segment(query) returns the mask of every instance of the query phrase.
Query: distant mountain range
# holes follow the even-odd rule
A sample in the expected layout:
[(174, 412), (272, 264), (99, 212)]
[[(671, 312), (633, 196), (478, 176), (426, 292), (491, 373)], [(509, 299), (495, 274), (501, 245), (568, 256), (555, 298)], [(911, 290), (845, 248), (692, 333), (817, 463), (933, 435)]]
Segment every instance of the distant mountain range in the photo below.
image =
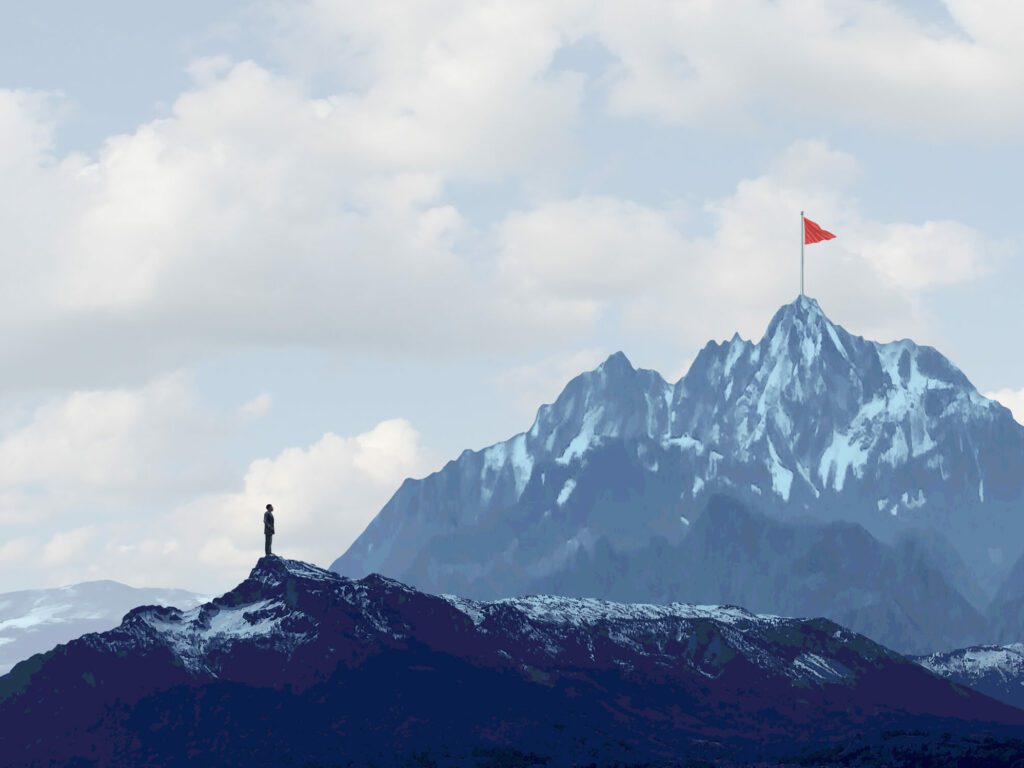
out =
[(1024, 708), (1024, 644), (1017, 643), (1004, 646), (992, 645), (971, 647), (944, 653), (938, 653), (915, 659), (930, 670), (954, 682), (968, 687), (1016, 707)]
[(0, 675), (5, 674), (17, 662), (90, 632), (101, 632), (116, 627), (129, 610), (138, 605), (151, 604), (191, 608), (207, 598), (183, 590), (169, 589), (134, 588), (114, 581), (94, 581), (58, 588), (0, 593)]
[(223, 596), (190, 610), (151, 606), (134, 609), (116, 629), (83, 637), (22, 662), (0, 681), (0, 752), (6, 765), (195, 765), (197, 760), (216, 765), (542, 765), (761, 764), (867, 765), (984, 764), (1024, 752), (1024, 712), (965, 689), (832, 622), (759, 616), (728, 606), (616, 604), (597, 600), (537, 597), (486, 602), (428, 595), (377, 575), (354, 581), (302, 562), (262, 558), (245, 581)]
[[(530, 430), (481, 451), (468, 451), (423, 480), (407, 480), (332, 569), (353, 577), (379, 572), (427, 590), (487, 599), (538, 592), (651, 601), (727, 599), (772, 612), (830, 616), (906, 652), (919, 653), (996, 640), (992, 624), (1003, 620), (983, 615), (994, 597), (1018, 606), (998, 640), (1024, 637), (1024, 579), (1006, 579), (1024, 551), (1024, 430), (1005, 407), (980, 395), (961, 371), (935, 350), (906, 340), (883, 344), (856, 337), (830, 321), (813, 299), (802, 297), (778, 311), (758, 344), (738, 338), (705, 346), (681, 381), (671, 385), (653, 371), (635, 369), (621, 352), (571, 381), (553, 404), (542, 406)], [(700, 522), (711, 498), (726, 495), (748, 516)]]

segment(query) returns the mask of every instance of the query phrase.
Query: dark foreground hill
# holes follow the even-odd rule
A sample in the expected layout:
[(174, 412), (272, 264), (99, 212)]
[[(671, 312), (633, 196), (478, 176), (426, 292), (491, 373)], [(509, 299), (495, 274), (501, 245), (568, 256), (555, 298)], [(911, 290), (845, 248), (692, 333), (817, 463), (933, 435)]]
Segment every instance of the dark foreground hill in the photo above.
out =
[(143, 607), (131, 611), (116, 630), (86, 636), (21, 663), (0, 682), (0, 751), (4, 765), (304, 766), (381, 765), (597, 765), (778, 764), (795, 760), (808, 764), (1005, 764), (1024, 752), (1024, 712), (965, 689), (830, 621), (756, 616), (736, 607), (626, 604), (537, 596), (486, 603), (428, 595), (373, 574), (357, 582), (297, 561), (262, 558), (246, 580), (221, 598), (185, 612), (173, 608)]
[(991, 645), (968, 647), (945, 653), (937, 653), (917, 658), (918, 662), (935, 673), (1017, 707), (1024, 708), (1024, 644), (1017, 643), (1009, 645)]

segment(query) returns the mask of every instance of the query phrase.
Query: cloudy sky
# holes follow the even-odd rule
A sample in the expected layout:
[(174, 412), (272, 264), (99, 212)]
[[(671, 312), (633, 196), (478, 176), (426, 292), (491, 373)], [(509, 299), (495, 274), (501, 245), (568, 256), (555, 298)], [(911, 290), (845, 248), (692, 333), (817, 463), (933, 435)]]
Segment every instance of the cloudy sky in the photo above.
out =
[(0, 33), (0, 352), (0, 592), (110, 577), (135, 585), (220, 590), (240, 581), (262, 550), (261, 509), (276, 504), (281, 553), (326, 564), (343, 551), (406, 476), (423, 476), (467, 448), (480, 448), (529, 427), (537, 405), (553, 399), (567, 380), (615, 350), (675, 381), (707, 339), (759, 338), (774, 311), (798, 293), (800, 209), (840, 237), (808, 250), (807, 286), (829, 315), (851, 331), (881, 340), (909, 337), (947, 353), (983, 392), (995, 393), (1024, 419), (1019, 183), (1024, 171), (1024, 5), (1014, 0), (766, 0), (363, 2), (341, 0), (144, 3), (40, 1), (8, 6)]

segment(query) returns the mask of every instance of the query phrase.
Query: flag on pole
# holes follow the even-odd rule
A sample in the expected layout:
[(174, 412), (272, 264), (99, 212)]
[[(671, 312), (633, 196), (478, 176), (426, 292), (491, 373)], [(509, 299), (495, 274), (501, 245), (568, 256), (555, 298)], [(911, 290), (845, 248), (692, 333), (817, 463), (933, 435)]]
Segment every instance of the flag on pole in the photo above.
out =
[(813, 244), (826, 240), (833, 239), (837, 236), (823, 229), (816, 223), (806, 218), (801, 210), (801, 218), (802, 236), (800, 252), (801, 257), (800, 264), (800, 295), (804, 296), (804, 248), (805, 244)]
[(804, 230), (804, 244), (814, 244), (825, 240), (834, 239), (836, 235), (824, 229), (816, 223), (803, 216)]

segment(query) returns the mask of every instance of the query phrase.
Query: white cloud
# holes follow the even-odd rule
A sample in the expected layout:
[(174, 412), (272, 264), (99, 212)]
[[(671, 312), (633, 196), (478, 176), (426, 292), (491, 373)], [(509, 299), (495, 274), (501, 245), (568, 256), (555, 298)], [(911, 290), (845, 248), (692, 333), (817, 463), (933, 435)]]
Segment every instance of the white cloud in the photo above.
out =
[(985, 393), (985, 397), (998, 401), (1012, 412), (1014, 418), (1019, 424), (1024, 424), (1024, 389), (1016, 389), (1006, 388)]
[(580, 198), (543, 203), (536, 208), (509, 216), (502, 227), (500, 265), (504, 277), (524, 304), (540, 308), (551, 316), (595, 321), (615, 314), (627, 325), (701, 344), (708, 338), (726, 338), (736, 330), (757, 339), (775, 308), (795, 297), (799, 287), (799, 210), (807, 208), (807, 215), (839, 235), (839, 239), (806, 248), (807, 289), (835, 319), (866, 335), (901, 337), (927, 329), (924, 293), (934, 286), (970, 280), (986, 272), (1002, 246), (988, 242), (969, 227), (951, 220), (916, 224), (876, 221), (863, 214), (849, 187), (859, 174), (854, 157), (816, 141), (795, 142), (765, 174), (739, 182), (733, 194), (705, 205), (715, 224), (711, 237), (690, 237), (680, 225), (684, 218), (676, 208), (644, 207), (632, 202), (608, 198)]
[(41, 563), (48, 567), (65, 565), (74, 558), (80, 558), (96, 537), (96, 528), (92, 526), (85, 526), (59, 532), (53, 535), (42, 548), (41, 557)]
[(23, 564), (28, 563), (36, 552), (36, 543), (30, 537), (18, 537), (20, 538), (9, 539), (0, 544), (0, 567), (22, 566)]
[(284, 2), (272, 5), (278, 28), (275, 46), (282, 57), (301, 72), (327, 78), (339, 90), (329, 104), (343, 115), (342, 122), (357, 155), (399, 170), (415, 168), (477, 179), (542, 170), (572, 148), (569, 130), (576, 119), (583, 92), (583, 76), (573, 72), (552, 72), (550, 66), (582, 4), (578, 3), (497, 2), (492, 3), (384, 0), (371, 4), (345, 0), (314, 0), (303, 3)]
[[(566, 3), (366, 3), (314, 1), (265, 5), (282, 71), (217, 55), (191, 63), (192, 86), (173, 101), (166, 116), (109, 139), (95, 155), (57, 155), (52, 143), (61, 108), (58, 96), (0, 90), (0, 232), (4, 232), (0, 319), (11, 331), (0, 342), (9, 372), (3, 385), (107, 386), (178, 367), (240, 345), (272, 347), (301, 345), (391, 355), (471, 355), (500, 343), (561, 349), (594, 323), (613, 296), (643, 290), (653, 274), (677, 279), (690, 268), (662, 263), (660, 253), (691, 260), (673, 206), (650, 207), (612, 195), (559, 199), (541, 193), (570, 166), (585, 94), (606, 95), (613, 110), (671, 120), (714, 119), (724, 111), (807, 110), (851, 120), (946, 133), (1021, 125), (1021, 53), (998, 24), (961, 1), (948, 3), (959, 33), (945, 33), (888, 4), (746, 0), (728, 11), (698, 3), (646, 3), (639, 9), (580, 0)], [(711, 210), (721, 223), (715, 246), (757, 249), (771, 264), (765, 225), (745, 218), (774, 204), (786, 216), (811, 199), (818, 214), (847, 225), (844, 236), (894, 297), (975, 274), (976, 236), (956, 222), (864, 222), (842, 213), (819, 178), (820, 161), (806, 145), (764, 178), (751, 180)], [(450, 185), (510, 179), (539, 201), (499, 225), (500, 254), (495, 259), (489, 236), (447, 199)], [(614, 61), (608, 73), (552, 66), (567, 46), (594, 39)], [(763, 285), (765, 267), (730, 276), (735, 300)], [(843, 185), (854, 162), (825, 147), (824, 163)], [(660, 312), (634, 304), (623, 315), (629, 321)], [(709, 265), (699, 276), (719, 281), (726, 270)], [(1015, 6), (1001, 4), (994, 15), (1010, 19)]]
[[(239, 344), (273, 347), (297, 344), (416, 355), (442, 344), (456, 354), (479, 348), (497, 336), (522, 336), (531, 323), (513, 323), (496, 312), (493, 271), (462, 251), (474, 234), (458, 210), (442, 199), (445, 182), (472, 177), (485, 157), (500, 158), (499, 174), (545, 150), (550, 133), (560, 133), (576, 110), (575, 86), (564, 78), (544, 78), (541, 55), (534, 68), (509, 74), (535, 84), (517, 95), (472, 87), (489, 98), (482, 104), (437, 104), (413, 82), (405, 86), (421, 100), (423, 113), (409, 114), (407, 101), (369, 95), (314, 98), (301, 85), (249, 62), (200, 68), (203, 80), (175, 101), (169, 116), (108, 140), (96, 157), (52, 155), (49, 120), (36, 100), (5, 91), (0, 102), (0, 134), (11, 138), (3, 153), (19, 170), (0, 179), (0, 230), (8, 234), (0, 261), (8, 277), (0, 288), (0, 320), (16, 331), (5, 335), (0, 348), (12, 372), (5, 385), (66, 384), (69, 369), (99, 386), (176, 366)], [(407, 317), (417, 317), (416, 334), (410, 334)]]
[(542, 404), (553, 402), (571, 379), (585, 371), (591, 370), (601, 363), (609, 354), (604, 350), (599, 348), (586, 348), (567, 355), (552, 355), (530, 363), (509, 369), (498, 376), (495, 382), (499, 391), (511, 397), (522, 415), (527, 418), (533, 418)]
[(567, 200), (553, 200), (527, 212), (510, 214), (502, 223), (500, 235), (502, 250), (499, 264), (504, 279), (525, 294), (539, 290), (555, 291), (565, 299), (581, 301), (606, 301), (622, 295), (646, 290), (651, 275), (664, 255), (683, 248), (685, 243), (669, 212), (650, 209), (629, 201), (604, 197), (587, 197)]
[(396, 419), (381, 422), (369, 431), (349, 438), (328, 432), (307, 448), (288, 448), (274, 457), (253, 461), (246, 472), (240, 492), (208, 495), (177, 509), (159, 524), (172, 525), (173, 519), (185, 522), (184, 538), (188, 541), (179, 557), (199, 558), (202, 570), (216, 583), (227, 583), (262, 553), (262, 513), (266, 503), (274, 504), (276, 521), (275, 550), (284, 556), (300, 558), (326, 566), (342, 553), (377, 513), (405, 477), (423, 476), (437, 464), (420, 446), (419, 435), (406, 420)]
[(202, 488), (214, 478), (219, 465), (199, 458), (201, 452), (220, 445), (219, 431), (223, 421), (201, 408), (189, 377), (181, 372), (161, 377), (138, 389), (77, 391), (38, 406), (27, 423), (0, 439), (0, 493), (34, 495), (37, 515), (75, 498), (82, 504), (140, 500), (140, 493), (182, 493)]
[[(162, 376), (137, 389), (85, 390), (53, 398), (22, 415), (22, 421), (0, 438), (0, 518), (9, 542), (0, 551), (0, 580), (10, 588), (52, 585), (90, 578), (115, 577), (136, 584), (158, 570), (174, 584), (188, 567), (165, 568), (168, 563), (153, 554), (163, 550), (139, 546), (152, 522), (172, 505), (222, 487), (233, 478), (224, 456), (226, 441), (236, 429), (237, 418), (210, 410), (198, 397), (190, 375), (176, 373)], [(160, 533), (164, 545), (182, 533), (173, 523)], [(137, 558), (124, 557), (123, 547), (140, 554)]]
[[(719, 3), (646, 2), (637, 7), (594, 2), (270, 3), (279, 68), (217, 56), (191, 62), (192, 84), (161, 117), (109, 138), (94, 154), (59, 154), (54, 143), (64, 107), (61, 95), (0, 89), (0, 320), (5, 389), (46, 385), (65, 392), (28, 414), (0, 417), (0, 520), (12, 536), (0, 548), (0, 576), (34, 587), (54, 577), (35, 567), (48, 562), (67, 580), (105, 575), (137, 583), (229, 585), (260, 551), (259, 513), (270, 497), (279, 508), (282, 551), (325, 563), (341, 552), (402, 480), (436, 465), (407, 421), (385, 421), (360, 436), (335, 435), (252, 462), (242, 479), (220, 464), (223, 440), (273, 407), (269, 392), (215, 414), (200, 402), (189, 376), (169, 372), (241, 347), (298, 347), (402, 357), (472, 356), (522, 343), (536, 362), (507, 371), (497, 382), (528, 414), (605, 355), (594, 339), (610, 326), (673, 339), (673, 349), (740, 332), (756, 338), (771, 313), (797, 291), (797, 212), (802, 208), (840, 238), (807, 250), (808, 289), (835, 319), (868, 336), (916, 336), (927, 329), (929, 290), (983, 276), (998, 248), (960, 221), (877, 221), (856, 202), (857, 159), (822, 142), (797, 141), (771, 166), (701, 207), (644, 203), (611, 193), (576, 194), (567, 184), (582, 113), (618, 128), (620, 116), (756, 131), (755, 116), (817, 117), (941, 138), (1018, 132), (1024, 122), (1024, 60), (1016, 38), (1021, 5), (947, 0), (953, 31), (917, 21), (893, 3), (741, 0), (725, 11)], [(452, 203), (451, 187), (463, 184), (485, 196), (506, 183), (522, 192), (520, 211), (496, 214), (493, 228)], [(581, 41), (597, 42), (612, 63), (604, 73), (553, 66), (560, 52)], [(713, 226), (709, 235), (694, 235), (687, 225), (702, 213)]]
[(243, 420), (248, 421), (256, 420), (261, 418), (269, 412), (273, 402), (273, 396), (269, 393), (263, 392), (241, 406), (239, 413)]
[(862, 250), (876, 271), (888, 281), (910, 291), (918, 291), (932, 287), (968, 281), (980, 277), (984, 271), (979, 255), (987, 250), (993, 253), (1001, 249), (985, 241), (977, 232), (960, 223), (952, 221), (927, 221), (919, 225), (901, 223), (887, 224), (881, 227), (865, 222), (861, 230), (850, 239), (854, 247)]
[(598, 4), (589, 29), (617, 60), (610, 74), (610, 102), (617, 111), (677, 122), (708, 120), (744, 123), (764, 108), (798, 119), (825, 116), (858, 125), (873, 125), (921, 136), (948, 137), (967, 134), (1012, 135), (1024, 121), (1024, 53), (1007, 32), (1020, 17), (1020, 5), (1004, 0), (991, 3), (946, 0), (953, 29), (917, 19), (898, 4), (884, 2), (807, 2), (803, 0), (743, 0), (728, 4), (648, 2), (637, 5)]
[[(371, 7), (346, 0), (271, 3), (275, 48), (290, 70), (311, 78), (328, 78), (349, 95), (371, 154), (384, 153), (406, 164), (404, 153), (451, 163), (456, 155), (482, 173), (522, 166), (525, 149), (537, 147), (542, 135), (521, 128), (521, 104), (557, 111), (577, 96), (578, 83), (558, 79), (546, 70), (555, 51), (582, 40), (594, 41), (609, 54), (608, 71), (589, 73), (590, 82), (602, 88), (613, 112), (676, 122), (712, 121), (734, 129), (765, 110), (795, 118), (822, 117), (938, 138), (982, 133), (1012, 136), (1024, 121), (1024, 55), (1012, 31), (1021, 28), (1021, 7), (1012, 0), (945, 0), (932, 15), (946, 15), (945, 24), (917, 17), (911, 9), (883, 0), (736, 0), (728, 5), (657, 0), (628, 4), (583, 0), (560, 2), (379, 2)], [(494, 153), (483, 137), (492, 136), (511, 152)]]
[[(3, 516), (7, 540), (0, 548), (0, 580), (10, 588), (61, 584), (96, 578), (112, 578), (132, 584), (185, 586), (201, 591), (229, 587), (241, 579), (262, 552), (262, 510), (268, 501), (274, 503), (278, 520), (277, 546), (283, 554), (327, 565), (338, 556), (376, 514), (405, 477), (424, 475), (438, 463), (421, 447), (418, 433), (403, 419), (388, 420), (361, 434), (346, 438), (329, 431), (308, 447), (287, 448), (274, 457), (252, 460), (242, 476), (219, 469), (216, 474), (203, 474), (204, 467), (223, 450), (221, 443), (242, 425), (229, 412), (213, 413), (194, 397), (188, 377), (178, 374), (134, 390), (80, 392), (38, 408), (30, 422), (0, 443), (0, 507), (28, 513)], [(210, 433), (218, 433), (213, 445), (206, 440)]]

